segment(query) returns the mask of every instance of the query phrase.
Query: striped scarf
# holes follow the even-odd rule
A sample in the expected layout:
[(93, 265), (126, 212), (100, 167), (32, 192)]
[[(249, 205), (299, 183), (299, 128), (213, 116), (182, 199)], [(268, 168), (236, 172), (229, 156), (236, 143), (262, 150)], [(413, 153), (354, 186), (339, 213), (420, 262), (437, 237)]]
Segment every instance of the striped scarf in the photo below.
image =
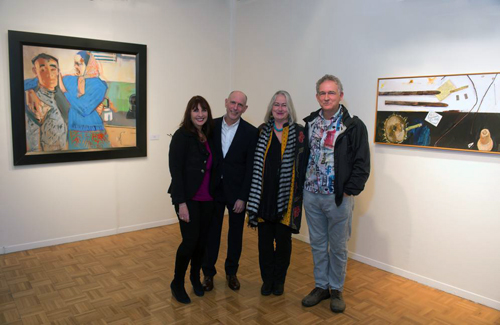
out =
[[(251, 227), (256, 227), (258, 224), (258, 214), (262, 192), (263, 180), (265, 161), (270, 146), (273, 130), (274, 120), (272, 117), (263, 128), (258, 140), (255, 153), (252, 179), (247, 209), (248, 217), (248, 222)], [(277, 206), (277, 215), (281, 219), (288, 208), (291, 190), (293, 187), (293, 182), (295, 155), (296, 129), (295, 124), (285, 124), (283, 128), (281, 157), (282, 159), (279, 174), (279, 180)]]

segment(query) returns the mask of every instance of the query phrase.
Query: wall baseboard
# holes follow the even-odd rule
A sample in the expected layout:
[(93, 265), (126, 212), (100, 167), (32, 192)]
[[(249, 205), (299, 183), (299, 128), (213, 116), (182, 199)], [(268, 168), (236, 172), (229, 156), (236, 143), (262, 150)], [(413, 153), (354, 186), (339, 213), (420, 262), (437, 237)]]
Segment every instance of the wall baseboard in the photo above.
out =
[[(439, 281), (434, 280), (406, 270), (392, 266), (349, 251), (349, 257), (363, 263), (383, 270), (417, 282), (428, 286), (472, 301), (495, 309), (500, 311), (500, 301), (498, 301), (458, 288)], [(310, 243), (308, 236), (302, 235), (293, 235), (294, 238), (301, 240), (307, 243)]]
[(293, 234), (292, 237), (296, 239), (300, 240), (309, 244), (310, 244), (309, 239), (310, 238), (306, 235), (300, 234), (300, 233), (298, 234)]
[(409, 271), (392, 266), (355, 253), (349, 252), (349, 257), (363, 263), (386, 271), (434, 288), (457, 296), (495, 309), (500, 311), (500, 301), (498, 301), (458, 288), (439, 281), (434, 280)]
[(162, 226), (177, 223), (178, 219), (169, 219), (153, 222), (121, 227), (105, 230), (89, 233), (75, 235), (32, 242), (8, 246), (4, 246), (0, 252), (0, 255), (33, 249), (63, 244), (107, 236), (140, 230)]
[(80, 241), (84, 240), (113, 235), (117, 233), (116, 229), (109, 229), (95, 232), (63, 237), (44, 240), (14, 245), (4, 247), (5, 254), (39, 248)]
[(117, 233), (123, 233), (141, 230), (168, 225), (176, 223), (178, 223), (178, 219), (176, 218), (172, 218), (174, 219), (169, 219), (153, 222), (140, 224), (136, 225), (120, 227), (117, 229)]

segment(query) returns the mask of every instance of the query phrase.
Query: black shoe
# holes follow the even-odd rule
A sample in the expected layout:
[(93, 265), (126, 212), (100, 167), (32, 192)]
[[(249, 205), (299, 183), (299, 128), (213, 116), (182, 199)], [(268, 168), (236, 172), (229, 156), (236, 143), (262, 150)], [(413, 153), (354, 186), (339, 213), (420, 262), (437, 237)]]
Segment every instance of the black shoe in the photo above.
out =
[(282, 283), (275, 283), (273, 287), (273, 294), (277, 296), (279, 296), (283, 294), (284, 290), (284, 284)]
[(323, 300), (327, 299), (331, 296), (330, 295), (329, 289), (324, 289), (317, 287), (316, 286), (302, 301), (302, 305), (306, 307), (310, 307), (316, 305)]
[(199, 277), (190, 277), (190, 278), (193, 288), (195, 295), (200, 297), (204, 296), (204, 289), (200, 281)]
[(273, 289), (273, 285), (272, 283), (268, 283), (264, 282), (261, 288), (261, 295), (265, 296), (269, 296), (272, 293)]
[(204, 276), (204, 280), (202, 286), (204, 291), (211, 291), (214, 287), (213, 280), (213, 276)]
[(240, 283), (236, 275), (227, 275), (226, 278), (227, 279), (229, 288), (233, 290), (239, 290), (240, 288)]
[(175, 299), (179, 302), (185, 304), (189, 304), (191, 301), (184, 288), (184, 284), (178, 284), (175, 280), (170, 284), (172, 294)]
[(331, 294), (331, 298), (330, 307), (333, 312), (337, 313), (341, 313), (345, 310), (346, 306), (342, 294), (342, 292), (337, 290), (332, 290)]

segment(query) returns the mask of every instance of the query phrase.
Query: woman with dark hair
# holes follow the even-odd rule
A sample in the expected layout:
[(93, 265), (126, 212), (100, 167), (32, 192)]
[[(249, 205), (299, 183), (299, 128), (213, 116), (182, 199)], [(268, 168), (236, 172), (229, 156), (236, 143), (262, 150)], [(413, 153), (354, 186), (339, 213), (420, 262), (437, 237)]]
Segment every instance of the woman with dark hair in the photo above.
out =
[(306, 156), (304, 151), (305, 137), (302, 126), (296, 123), (296, 115), (292, 100), (288, 92), (281, 90), (274, 94), (270, 102), (264, 119), (265, 123), (259, 127), (260, 133), (255, 153), (252, 182), (247, 209), (250, 227), (258, 227), (258, 239), (259, 259), (262, 281), (261, 294), (265, 296), (272, 294), (277, 295), (283, 294), (285, 278), (290, 262), (292, 243), (291, 239), (292, 233), (299, 233), (301, 223), (303, 186), (305, 177)]
[(210, 107), (207, 101), (201, 96), (193, 96), (188, 103), (180, 127), (173, 135), (169, 152), (169, 166), (172, 179), (169, 190), (179, 221), (182, 241), (178, 248), (175, 263), (175, 272), (171, 287), (172, 294), (177, 301), (187, 304), (191, 301), (184, 287), (184, 280), (188, 265), (191, 261), (190, 279), (196, 296), (203, 296), (204, 292), (200, 279), (201, 264), (207, 237), (206, 230), (211, 221), (214, 210), (213, 199), (209, 191), (210, 175), (212, 164), (212, 146), (210, 137), (213, 126), (213, 121)]

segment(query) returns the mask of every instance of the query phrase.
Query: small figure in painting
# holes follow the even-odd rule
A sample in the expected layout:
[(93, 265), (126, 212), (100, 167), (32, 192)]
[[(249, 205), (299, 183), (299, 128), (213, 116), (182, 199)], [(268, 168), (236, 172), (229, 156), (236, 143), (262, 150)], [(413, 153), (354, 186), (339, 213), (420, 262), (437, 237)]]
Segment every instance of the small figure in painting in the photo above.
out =
[(128, 113), (127, 111), (126, 118), (129, 119), (135, 119), (136, 117), (136, 108), (137, 110), (136, 103), (136, 96), (137, 95), (133, 94), (131, 96), (130, 94), (129, 101), (130, 107)]
[(491, 151), (493, 148), (493, 141), (489, 130), (487, 129), (482, 129), (480, 133), (480, 135), (479, 139), (477, 143), (478, 150), (483, 151)]

